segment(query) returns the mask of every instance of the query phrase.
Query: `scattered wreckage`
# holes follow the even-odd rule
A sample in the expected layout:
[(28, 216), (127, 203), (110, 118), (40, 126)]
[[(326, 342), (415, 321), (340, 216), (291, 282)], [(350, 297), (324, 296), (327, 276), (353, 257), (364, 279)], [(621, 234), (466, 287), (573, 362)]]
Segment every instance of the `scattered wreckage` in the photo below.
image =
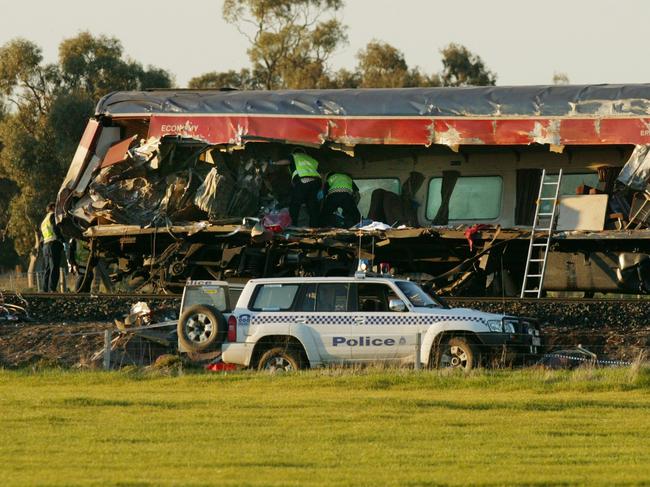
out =
[[(550, 174), (563, 168), (558, 215), (545, 269), (544, 290), (644, 294), (650, 291), (650, 193), (646, 188), (650, 167), (650, 84), (627, 85), (497, 87), (279, 91), (169, 91), (115, 92), (101, 99), (88, 125), (57, 197), (57, 218), (67, 234), (87, 241), (92, 254), (110, 273), (113, 290), (179, 291), (187, 279), (246, 280), (259, 277), (352, 276), (359, 257), (369, 259), (372, 267), (389, 266), (396, 275), (419, 281), (442, 295), (518, 296), (522, 283), (543, 168)], [(322, 174), (334, 170), (350, 173), (360, 190), (359, 210), (368, 219), (355, 228), (307, 228), (304, 217), (289, 223), (286, 212), (291, 190), (288, 167), (274, 164), (288, 148), (300, 147), (319, 161)]]

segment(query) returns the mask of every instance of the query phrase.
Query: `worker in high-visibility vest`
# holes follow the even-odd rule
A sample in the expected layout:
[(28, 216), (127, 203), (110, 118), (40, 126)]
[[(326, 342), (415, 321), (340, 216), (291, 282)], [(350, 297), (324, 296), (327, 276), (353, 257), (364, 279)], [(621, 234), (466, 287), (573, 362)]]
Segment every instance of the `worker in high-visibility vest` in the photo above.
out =
[(61, 259), (63, 251), (63, 238), (60, 230), (56, 224), (54, 214), (55, 204), (51, 202), (46, 208), (46, 214), (40, 226), (43, 245), (42, 245), (44, 274), (42, 290), (45, 292), (56, 292), (58, 283), (61, 264)]
[(318, 194), (321, 189), (321, 177), (318, 171), (319, 164), (317, 160), (304, 152), (302, 149), (295, 149), (292, 154), (278, 161), (278, 164), (289, 163), (291, 174), (292, 190), (289, 211), (293, 226), (297, 226), (300, 210), (303, 204), (306, 205), (309, 216), (309, 227), (318, 227), (319, 223), (320, 205), (318, 199)]
[(94, 276), (94, 268), (97, 262), (96, 258), (92, 256), (87, 242), (72, 237), (68, 242), (67, 251), (67, 259), (69, 271), (76, 276), (75, 288), (75, 292), (90, 292)]
[(332, 172), (327, 175), (323, 189), (325, 197), (321, 218), (321, 223), (325, 226), (331, 227), (348, 228), (360, 223), (361, 216), (357, 206), (359, 188), (358, 188), (349, 174), (341, 172)]

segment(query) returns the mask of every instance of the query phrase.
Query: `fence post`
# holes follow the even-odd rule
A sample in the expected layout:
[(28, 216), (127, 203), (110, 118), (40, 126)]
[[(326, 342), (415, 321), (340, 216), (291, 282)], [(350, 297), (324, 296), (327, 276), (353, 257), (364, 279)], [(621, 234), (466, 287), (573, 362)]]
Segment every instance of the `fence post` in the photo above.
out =
[(415, 358), (414, 369), (416, 370), (420, 370), (421, 368), (421, 332), (416, 333), (415, 350)]
[(110, 370), (111, 362), (111, 330), (105, 330), (104, 335), (104, 347), (103, 366), (104, 370)]

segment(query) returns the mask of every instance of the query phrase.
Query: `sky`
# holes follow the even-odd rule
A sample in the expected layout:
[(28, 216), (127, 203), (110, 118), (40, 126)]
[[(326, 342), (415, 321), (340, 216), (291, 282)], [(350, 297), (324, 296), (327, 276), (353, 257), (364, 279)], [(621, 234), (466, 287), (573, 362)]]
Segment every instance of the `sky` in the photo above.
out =
[[(337, 15), (348, 28), (349, 44), (340, 49), (331, 60), (332, 67), (354, 69), (356, 53), (372, 40), (388, 42), (402, 51), (409, 66), (417, 66), (429, 73), (442, 70), (439, 50), (450, 42), (461, 43), (478, 55), (497, 76), (497, 85), (550, 84), (555, 72), (568, 74), (571, 84), (613, 83), (640, 83), (650, 81), (650, 64), (645, 56), (647, 44), (647, 22), (650, 17), (650, 0), (490, 0), (346, 0), (346, 7)], [(0, 46), (14, 37), (22, 37), (41, 45), (46, 62), (56, 61), (59, 42), (84, 30), (121, 39), (126, 55), (144, 64), (165, 68), (175, 76), (177, 86), (185, 87), (190, 78), (207, 72), (241, 68), (250, 65), (246, 54), (247, 42), (235, 27), (222, 20), (221, 13), (222, 0), (114, 0), (107, 2), (80, 0), (0, 0)]]

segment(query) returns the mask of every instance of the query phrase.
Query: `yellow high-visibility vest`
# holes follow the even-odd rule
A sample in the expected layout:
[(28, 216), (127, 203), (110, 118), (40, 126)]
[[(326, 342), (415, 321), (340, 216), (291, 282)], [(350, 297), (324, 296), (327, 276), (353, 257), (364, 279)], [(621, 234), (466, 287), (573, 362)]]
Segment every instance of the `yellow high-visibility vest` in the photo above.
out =
[(48, 212), (42, 222), (40, 227), (43, 238), (43, 243), (48, 243), (56, 240), (57, 238), (55, 232), (54, 225), (51, 220), (53, 212)]
[(295, 165), (295, 169), (292, 175), (292, 178), (297, 175), (301, 178), (311, 177), (316, 178), (320, 178), (320, 174), (318, 172), (318, 161), (310, 156), (306, 154), (300, 153), (295, 153), (293, 157)]

